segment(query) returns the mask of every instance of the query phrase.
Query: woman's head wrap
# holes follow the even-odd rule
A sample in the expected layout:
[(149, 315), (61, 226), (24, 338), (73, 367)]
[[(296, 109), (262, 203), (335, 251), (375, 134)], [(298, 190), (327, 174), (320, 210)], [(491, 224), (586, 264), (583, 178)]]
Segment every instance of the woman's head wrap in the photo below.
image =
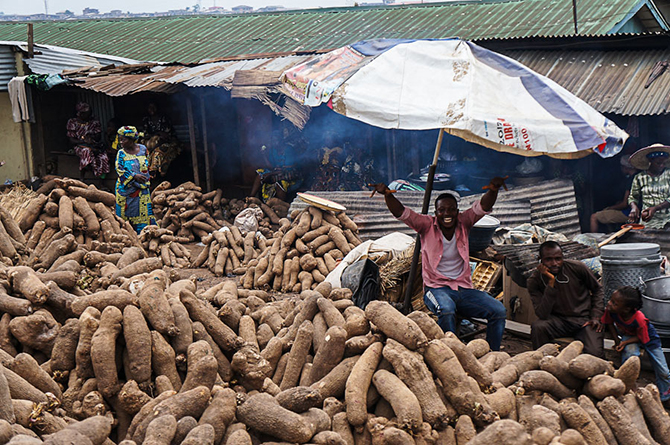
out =
[(135, 140), (139, 139), (140, 135), (136, 127), (130, 126), (122, 126), (116, 133), (120, 136), (129, 138)]

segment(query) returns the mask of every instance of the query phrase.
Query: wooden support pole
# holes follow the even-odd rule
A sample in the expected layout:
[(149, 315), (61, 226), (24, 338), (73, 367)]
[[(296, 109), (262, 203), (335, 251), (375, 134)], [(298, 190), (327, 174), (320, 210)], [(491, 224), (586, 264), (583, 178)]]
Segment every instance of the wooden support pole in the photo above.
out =
[(206, 189), (209, 193), (212, 189), (211, 167), (209, 157), (209, 147), (207, 131), (207, 124), (206, 113), (205, 100), (204, 96), (200, 96), (200, 103), (202, 126), (202, 138), (204, 150), (205, 169), (206, 177)]
[(197, 153), (196, 140), (194, 120), (193, 113), (192, 101), (190, 96), (187, 96), (187, 117), (188, 121), (191, 152), (193, 167), (194, 183), (198, 186), (200, 186), (200, 182), (198, 164)]
[(34, 38), (33, 23), (28, 23), (27, 26), (27, 33), (28, 53), (27, 58), (33, 58), (34, 56)]

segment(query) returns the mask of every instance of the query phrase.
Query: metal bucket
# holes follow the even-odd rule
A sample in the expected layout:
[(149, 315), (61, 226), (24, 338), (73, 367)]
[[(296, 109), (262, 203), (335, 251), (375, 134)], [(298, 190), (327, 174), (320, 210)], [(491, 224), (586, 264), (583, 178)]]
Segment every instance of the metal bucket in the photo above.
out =
[(471, 228), (469, 236), (469, 248), (470, 252), (476, 252), (484, 250), (489, 246), (496, 231), (500, 224), (499, 220), (489, 215), (485, 215)]
[(654, 278), (644, 281), (644, 286), (643, 293), (649, 297), (654, 298), (660, 300), (670, 300), (670, 276), (662, 276), (660, 277)]
[(652, 243), (620, 243), (622, 244), (606, 245), (601, 248), (601, 261), (603, 272), (603, 283), (606, 303), (614, 291), (623, 286), (633, 286), (643, 291), (641, 282), (660, 276), (660, 266), (662, 259), (660, 253), (660, 245)]
[(650, 321), (655, 325), (670, 325), (670, 300), (664, 300), (653, 298), (643, 293), (642, 296), (643, 304), (641, 310)]

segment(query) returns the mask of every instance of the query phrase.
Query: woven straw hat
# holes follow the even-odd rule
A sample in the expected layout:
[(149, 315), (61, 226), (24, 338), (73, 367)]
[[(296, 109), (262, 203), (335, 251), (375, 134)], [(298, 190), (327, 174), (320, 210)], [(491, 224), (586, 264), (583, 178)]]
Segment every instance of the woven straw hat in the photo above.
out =
[(646, 147), (640, 149), (630, 156), (629, 160), (632, 165), (636, 168), (640, 170), (646, 170), (650, 167), (650, 162), (646, 155), (656, 152), (664, 152), (670, 154), (670, 146), (665, 145), (657, 143), (650, 146)]

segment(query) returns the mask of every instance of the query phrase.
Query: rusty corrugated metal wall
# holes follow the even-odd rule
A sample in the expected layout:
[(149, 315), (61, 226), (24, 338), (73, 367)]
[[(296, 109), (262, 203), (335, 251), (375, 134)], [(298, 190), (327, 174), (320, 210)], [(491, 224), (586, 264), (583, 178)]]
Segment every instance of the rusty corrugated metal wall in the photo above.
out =
[[(580, 228), (573, 183), (569, 180), (552, 180), (529, 186), (522, 186), (500, 192), (498, 201), (494, 207), (492, 215), (500, 220), (503, 226), (514, 227), (529, 222), (554, 232), (562, 233), (570, 239), (581, 232)], [(382, 197), (377, 195), (370, 199), (370, 191), (352, 191), (348, 192), (332, 191), (307, 192), (308, 193), (337, 202), (347, 208), (346, 213), (358, 224), (361, 239), (374, 239), (396, 231), (409, 234), (416, 233), (403, 223), (395, 219), (388, 210)], [(404, 205), (420, 213), (423, 202), (423, 192), (400, 191), (395, 195)], [(468, 208), (476, 200), (481, 198), (481, 194), (461, 198), (459, 207), (463, 209)], [(291, 204), (291, 211), (304, 208), (306, 204), (297, 197)], [(442, 191), (433, 191), (429, 213), (434, 213), (433, 201)]]

